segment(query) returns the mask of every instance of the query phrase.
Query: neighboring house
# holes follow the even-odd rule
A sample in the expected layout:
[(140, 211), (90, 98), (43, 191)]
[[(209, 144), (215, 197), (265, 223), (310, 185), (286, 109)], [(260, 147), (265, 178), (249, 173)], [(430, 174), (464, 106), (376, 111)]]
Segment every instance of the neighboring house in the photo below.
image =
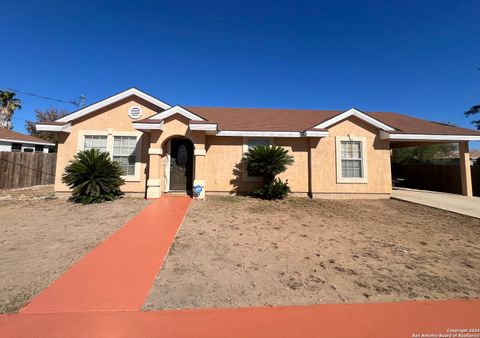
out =
[(47, 153), (56, 145), (54, 144), (33, 136), (20, 133), (4, 128), (0, 128), (0, 151), (5, 152), (36, 152)]
[[(475, 150), (470, 150), (470, 163), (471, 165), (475, 165), (477, 161), (480, 156), (480, 150), (473, 149)], [(453, 161), (457, 161), (459, 157), (459, 151), (451, 151), (444, 157), (440, 159), (445, 160), (447, 161), (449, 160)]]
[(65, 167), (79, 150), (97, 148), (107, 152), (124, 167), (126, 184), (121, 188), (127, 193), (134, 193), (154, 199), (167, 191), (192, 191), (192, 185), (201, 185), (207, 193), (243, 193), (251, 191), (261, 183), (259, 177), (250, 177), (241, 162), (243, 153), (250, 147), (260, 144), (273, 144), (285, 147), (294, 158), (294, 162), (280, 178), (288, 181), (294, 195), (331, 198), (388, 198), (392, 188), (390, 153), (391, 147), (398, 147), (458, 141), (462, 166), (462, 185), (465, 195), (471, 195), (470, 171), (465, 170), (468, 160), (468, 140), (480, 140), (480, 132), (431, 122), (395, 113), (363, 112), (353, 108), (345, 111), (277, 109), (190, 107), (172, 106), (137, 89), (132, 88), (81, 109), (53, 122), (37, 124), (37, 130), (60, 133), (55, 188), (57, 192), (69, 192), (68, 188), (60, 180)]

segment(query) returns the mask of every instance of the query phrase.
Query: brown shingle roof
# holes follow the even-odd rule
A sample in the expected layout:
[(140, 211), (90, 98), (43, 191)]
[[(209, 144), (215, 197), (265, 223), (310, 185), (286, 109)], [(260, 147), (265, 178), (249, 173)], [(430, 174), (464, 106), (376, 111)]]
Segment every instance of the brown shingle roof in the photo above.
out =
[(262, 108), (222, 108), (200, 107), (184, 107), (188, 110), (206, 119), (211, 122), (217, 122), (219, 130), (246, 131), (304, 131), (314, 126), (323, 121), (341, 113), (341, 111), (319, 110), (272, 109)]
[(421, 119), (397, 113), (381, 112), (366, 112), (366, 114), (398, 130), (390, 133), (428, 134), (451, 135), (468, 135), (479, 136), (480, 132), (472, 129), (462, 128)]
[[(218, 123), (218, 130), (249, 131), (302, 131), (309, 130), (315, 126), (343, 112), (338, 110), (317, 110), (283, 109), (245, 108), (190, 107), (184, 107), (188, 110), (204, 118), (210, 122)], [(389, 133), (433, 134), (448, 135), (471, 135), (480, 136), (479, 131), (451, 126), (412, 117), (396, 113), (386, 112), (364, 112), (368, 115), (397, 130)]]
[(15, 141), (29, 143), (27, 142), (34, 143), (38, 143), (49, 144), (53, 145), (53, 143), (44, 140), (33, 136), (20, 133), (8, 129), (2, 128), (0, 128), (0, 139), (5, 140), (7, 140), (15, 142)]

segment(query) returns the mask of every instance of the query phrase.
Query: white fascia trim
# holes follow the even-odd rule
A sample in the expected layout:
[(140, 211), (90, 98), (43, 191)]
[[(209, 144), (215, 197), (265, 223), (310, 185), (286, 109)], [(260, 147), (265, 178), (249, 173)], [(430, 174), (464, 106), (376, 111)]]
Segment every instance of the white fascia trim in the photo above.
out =
[(162, 120), (171, 116), (178, 113), (182, 115), (191, 120), (198, 121), (204, 121), (204, 119), (197, 115), (189, 111), (182, 107), (177, 105), (177, 106), (172, 107), (160, 113), (154, 115), (148, 118), (149, 119)]
[(403, 141), (480, 141), (480, 136), (464, 135), (440, 135), (418, 134), (390, 134), (382, 131), (380, 134), (380, 138), (383, 139)]
[(205, 156), (206, 154), (206, 149), (194, 149), (194, 155), (197, 156)]
[(71, 124), (69, 122), (68, 124), (62, 125), (56, 125), (40, 124), (36, 124), (35, 127), (37, 131), (57, 132), (64, 132), (69, 133), (71, 128)]
[(0, 139), (1, 142), (22, 143), (20, 144), (26, 145), (31, 144), (35, 145), (39, 145), (54, 146), (55, 144), (53, 143), (43, 142), (29, 141), (13, 139)]
[(349, 117), (354, 116), (378, 128), (382, 130), (389, 131), (395, 131), (395, 129), (383, 123), (378, 120), (373, 118), (354, 108), (352, 108), (334, 117), (315, 126), (314, 128), (322, 129), (326, 129), (332, 125)]
[(327, 137), (329, 134), (329, 132), (327, 131), (305, 131), (304, 134), (305, 137)]
[(57, 120), (54, 122), (69, 122), (85, 115), (128, 97), (134, 95), (143, 99), (163, 109), (168, 109), (172, 107), (166, 103), (159, 100), (135, 88), (131, 88), (120, 93), (93, 104), (68, 115)]
[(209, 124), (189, 124), (189, 129), (193, 131), (216, 131), (217, 129), (217, 125), (216, 123), (213, 123)]
[(255, 131), (221, 131), (217, 133), (216, 132), (216, 136), (231, 136), (252, 137), (302, 137), (302, 133), (300, 132), (275, 132)]
[(148, 150), (148, 154), (151, 155), (163, 155), (163, 149), (161, 148), (150, 147)]
[(141, 130), (160, 130), (163, 128), (164, 122), (165, 121), (162, 121), (158, 123), (147, 123), (133, 122), (132, 125), (134, 129)]

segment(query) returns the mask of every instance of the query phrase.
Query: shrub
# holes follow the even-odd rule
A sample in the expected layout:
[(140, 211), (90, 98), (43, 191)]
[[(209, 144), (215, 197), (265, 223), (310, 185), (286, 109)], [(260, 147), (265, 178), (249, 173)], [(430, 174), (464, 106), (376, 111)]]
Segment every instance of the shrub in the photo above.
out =
[(259, 145), (248, 150), (244, 157), (249, 173), (263, 177), (265, 183), (269, 183), (274, 182), (275, 176), (285, 171), (288, 165), (293, 164), (293, 156), (288, 155), (288, 151), (279, 146)]
[(264, 186), (255, 190), (254, 195), (261, 198), (268, 199), (278, 199), (283, 198), (290, 192), (290, 188), (288, 186), (288, 181), (284, 183), (279, 179), (275, 179), (276, 175), (280, 174), (286, 170), (288, 165), (290, 165), (294, 162), (293, 157), (288, 154), (288, 151), (279, 146), (259, 145), (248, 150), (248, 151), (244, 156), (244, 160), (249, 174), (254, 175), (263, 176)]
[(284, 182), (277, 178), (272, 182), (268, 183), (261, 187), (256, 189), (253, 194), (257, 197), (269, 200), (282, 199), (287, 196), (290, 191), (290, 187), (288, 185), (288, 180)]
[(73, 190), (71, 200), (75, 202), (84, 204), (99, 203), (116, 199), (123, 195), (119, 187), (125, 183), (121, 177), (123, 170), (117, 162), (112, 161), (109, 154), (105, 152), (100, 152), (97, 148), (79, 152), (65, 169), (65, 172), (62, 177), (62, 181)]

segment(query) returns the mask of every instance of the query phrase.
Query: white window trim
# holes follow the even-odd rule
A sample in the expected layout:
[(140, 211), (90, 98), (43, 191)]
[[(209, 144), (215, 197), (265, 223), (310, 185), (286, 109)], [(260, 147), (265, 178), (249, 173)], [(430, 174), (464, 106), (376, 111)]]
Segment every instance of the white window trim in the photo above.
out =
[[(367, 162), (366, 139), (365, 137), (343, 136), (336, 136), (336, 167), (337, 183), (358, 183), (363, 184), (368, 183), (368, 167)], [(362, 155), (362, 169), (363, 177), (359, 178), (351, 178), (353, 177), (344, 178), (342, 175), (342, 161), (341, 142), (343, 141), (359, 141), (363, 144), (361, 145)]]
[(25, 149), (33, 150), (33, 153), (35, 153), (35, 147), (34, 145), (22, 144), (21, 151), (21, 152), (25, 152)]
[[(255, 140), (262, 139), (268, 140), (270, 145), (274, 145), (274, 138), (272, 137), (243, 137), (242, 154), (242, 159), (244, 154), (248, 152), (248, 142), (251, 140)], [(242, 161), (242, 181), (245, 182), (263, 182), (263, 177), (257, 176), (252, 176), (248, 175), (248, 171), (245, 164), (243, 160)]]
[(82, 130), (78, 132), (77, 147), (77, 151), (84, 151), (84, 140), (85, 136), (107, 136), (107, 150), (110, 155), (110, 157), (113, 161), (113, 152), (114, 136), (136, 136), (137, 140), (135, 152), (135, 175), (126, 175), (121, 177), (127, 182), (139, 182), (140, 178), (142, 151), (142, 133), (137, 131), (119, 131), (107, 130), (103, 131), (99, 130)]

